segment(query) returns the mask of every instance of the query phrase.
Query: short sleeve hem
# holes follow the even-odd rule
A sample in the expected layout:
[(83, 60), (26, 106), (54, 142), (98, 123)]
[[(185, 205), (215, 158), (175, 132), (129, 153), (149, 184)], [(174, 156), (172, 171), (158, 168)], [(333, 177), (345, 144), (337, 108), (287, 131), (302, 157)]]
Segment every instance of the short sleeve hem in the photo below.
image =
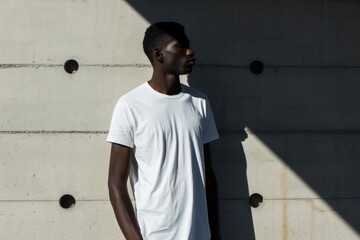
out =
[(126, 146), (131, 148), (135, 147), (134, 146), (131, 140), (119, 139), (113, 136), (108, 135), (108, 137), (106, 139), (107, 142), (114, 143)]

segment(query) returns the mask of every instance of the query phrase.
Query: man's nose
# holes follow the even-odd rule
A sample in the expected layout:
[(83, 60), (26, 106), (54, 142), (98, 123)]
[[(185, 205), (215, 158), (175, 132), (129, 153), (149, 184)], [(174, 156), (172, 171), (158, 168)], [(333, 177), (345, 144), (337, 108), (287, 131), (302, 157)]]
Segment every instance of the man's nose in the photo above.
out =
[(189, 56), (194, 56), (195, 54), (195, 52), (192, 48), (188, 47), (186, 51), (186, 54)]

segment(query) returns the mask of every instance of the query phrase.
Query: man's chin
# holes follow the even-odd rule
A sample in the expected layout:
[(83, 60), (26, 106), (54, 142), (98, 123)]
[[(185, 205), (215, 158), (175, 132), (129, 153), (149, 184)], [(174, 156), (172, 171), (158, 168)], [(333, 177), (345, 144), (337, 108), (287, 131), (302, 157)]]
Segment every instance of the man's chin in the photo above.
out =
[(186, 69), (183, 69), (185, 70), (181, 72), (180, 75), (184, 75), (189, 74), (192, 72), (192, 66), (189, 66), (191, 67), (187, 67)]

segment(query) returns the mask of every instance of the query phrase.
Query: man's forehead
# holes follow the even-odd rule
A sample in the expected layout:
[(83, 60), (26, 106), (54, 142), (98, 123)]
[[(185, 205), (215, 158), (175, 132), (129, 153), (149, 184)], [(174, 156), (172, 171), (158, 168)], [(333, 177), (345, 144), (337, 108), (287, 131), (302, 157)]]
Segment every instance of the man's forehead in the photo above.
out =
[(185, 45), (189, 45), (190, 43), (189, 39), (188, 38), (185, 33), (181, 33), (177, 34), (166, 34), (168, 35), (170, 39), (169, 38), (169, 42), (173, 42), (171, 41), (175, 40), (180, 43)]

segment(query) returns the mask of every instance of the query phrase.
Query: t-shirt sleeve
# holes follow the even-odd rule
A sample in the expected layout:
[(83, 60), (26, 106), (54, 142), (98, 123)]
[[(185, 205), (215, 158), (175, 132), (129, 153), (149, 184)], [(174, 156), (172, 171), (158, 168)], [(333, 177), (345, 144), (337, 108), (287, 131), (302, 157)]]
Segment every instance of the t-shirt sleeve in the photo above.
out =
[(134, 147), (133, 120), (130, 110), (127, 104), (121, 98), (117, 103), (113, 112), (109, 132), (106, 141), (123, 145), (133, 148)]
[(211, 108), (210, 104), (208, 99), (206, 98), (205, 118), (204, 130), (203, 135), (203, 143), (205, 144), (215, 140), (219, 138), (219, 137), (215, 122)]

